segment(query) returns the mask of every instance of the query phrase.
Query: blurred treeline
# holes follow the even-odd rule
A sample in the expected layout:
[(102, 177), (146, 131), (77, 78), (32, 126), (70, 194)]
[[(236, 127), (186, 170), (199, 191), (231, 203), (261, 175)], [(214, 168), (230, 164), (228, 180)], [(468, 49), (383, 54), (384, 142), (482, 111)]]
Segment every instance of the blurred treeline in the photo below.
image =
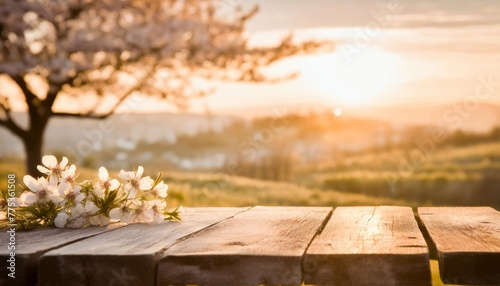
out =
[(208, 130), (201, 133), (180, 135), (173, 141), (140, 142), (132, 149), (104, 149), (84, 159), (83, 166), (93, 168), (104, 165), (117, 169), (147, 163), (149, 168), (160, 170), (235, 175), (263, 180), (291, 182), (306, 187), (397, 199), (419, 204), (438, 204), (463, 205), (475, 204), (500, 206), (500, 126), (486, 133), (478, 133), (459, 130), (446, 133), (440, 141), (432, 143), (432, 148), (422, 147), (419, 142), (428, 142), (437, 126), (397, 126), (382, 121), (354, 118), (336, 117), (330, 112), (259, 118), (249, 121), (237, 120), (222, 130)]

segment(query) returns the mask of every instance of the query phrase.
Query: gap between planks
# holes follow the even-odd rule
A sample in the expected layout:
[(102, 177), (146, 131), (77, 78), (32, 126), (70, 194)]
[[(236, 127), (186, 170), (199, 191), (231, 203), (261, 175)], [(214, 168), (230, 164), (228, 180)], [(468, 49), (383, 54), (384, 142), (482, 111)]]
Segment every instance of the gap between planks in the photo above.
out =
[(430, 248), (436, 251), (439, 264), (441, 278), (445, 283), (462, 284), (500, 285), (500, 213), (491, 207), (420, 207), (418, 211), (420, 220), (426, 229), (425, 233), (430, 241)]
[(301, 267), (302, 271), (301, 270), (302, 280), (303, 285), (305, 281), (305, 278), (304, 278), (307, 268), (305, 259), (306, 257), (307, 252), (309, 249), (314, 240), (321, 234), (330, 220), (332, 216), (335, 209), (335, 207), (332, 207), (329, 213), (326, 217), (322, 224), (319, 228), (315, 235), (314, 235), (304, 251), (302, 257), (301, 263)]
[(166, 247), (157, 253), (157, 255), (158, 259), (157, 264), (154, 270), (154, 277), (155, 285), (157, 284), (156, 281), (158, 281), (158, 261), (165, 256), (165, 252), (167, 252), (171, 247), (196, 235), (200, 232), (208, 228), (212, 227), (225, 221), (235, 217), (237, 215), (248, 211), (255, 207), (256, 206), (251, 206), (253, 207), (247, 207), (241, 211), (236, 213), (231, 216), (214, 223), (206, 227), (194, 232), (176, 240), (173, 244)]
[(322, 233), (316, 237), (306, 253), (304, 268), (304, 279), (306, 284), (337, 285), (430, 285), (430, 273), (428, 247), (418, 227), (417, 222), (410, 207), (384, 206), (377, 207), (337, 207)]
[(218, 226), (209, 228), (188, 240), (170, 248), (158, 265), (159, 276), (157, 281), (158, 285), (168, 284), (179, 285), (191, 284), (208, 285), (259, 285), (263, 284), (278, 285), (300, 285), (303, 280), (302, 262), (306, 249), (325, 222), (332, 211), (332, 207), (262, 207), (258, 206), (246, 212), (239, 214), (232, 219), (227, 220)]

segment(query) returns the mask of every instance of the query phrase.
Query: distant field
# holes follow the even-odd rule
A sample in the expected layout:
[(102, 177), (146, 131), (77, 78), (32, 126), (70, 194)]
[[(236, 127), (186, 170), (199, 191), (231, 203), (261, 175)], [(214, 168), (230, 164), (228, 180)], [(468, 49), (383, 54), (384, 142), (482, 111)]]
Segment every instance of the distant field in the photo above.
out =
[[(352, 156), (313, 166), (301, 167), (296, 169), (289, 182), (273, 182), (221, 174), (187, 173), (164, 173), (166, 181), (170, 186), (170, 196), (175, 203), (191, 206), (232, 206), (255, 205), (314, 205), (321, 206), (397, 204), (414, 206), (421, 205), (488, 205), (500, 208), (500, 142), (462, 147), (450, 147), (439, 149), (418, 161), (411, 161), (411, 151), (378, 152)], [(8, 174), (14, 171), (18, 176), (18, 182), (21, 182), (24, 168), (19, 160), (2, 160), (0, 164), (0, 186), (4, 186)], [(92, 179), (97, 173), (96, 169), (80, 169), (81, 174), (80, 179)], [(144, 164), (147, 174), (153, 177), (158, 168)], [(407, 165), (403, 172), (399, 172), (402, 163)]]
[(447, 204), (458, 205), (490, 205), (496, 207), (500, 207), (500, 142), (461, 147), (450, 147), (439, 149), (417, 160), (411, 160), (411, 151), (401, 151), (383, 152), (359, 155), (341, 159), (335, 162), (327, 163), (299, 170), (296, 177), (296, 182), (312, 188), (331, 189), (338, 191), (397, 198), (419, 203)]
[(218, 175), (194, 174), (187, 174), (170, 174), (166, 179), (170, 186), (169, 191), (170, 197), (187, 206), (236, 206), (259, 205), (279, 205), (302, 206), (331, 206), (354, 205), (408, 205), (405, 201), (373, 197), (361, 194), (351, 194), (304, 187), (295, 184), (263, 181), (239, 177), (228, 177), (222, 178)]

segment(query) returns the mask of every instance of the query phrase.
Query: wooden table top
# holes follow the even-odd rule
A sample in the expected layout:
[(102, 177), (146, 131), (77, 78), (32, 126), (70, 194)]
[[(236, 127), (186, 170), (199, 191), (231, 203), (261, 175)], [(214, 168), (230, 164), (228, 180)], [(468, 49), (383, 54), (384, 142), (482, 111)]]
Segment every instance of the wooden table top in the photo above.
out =
[(359, 207), (255, 207), (235, 208), (187, 208), (182, 215), (183, 222), (167, 221), (158, 225), (136, 224), (116, 228), (92, 227), (81, 229), (65, 229), (47, 228), (15, 232), (15, 279), (8, 277), (10, 252), (7, 247), (11, 234), (5, 230), (0, 233), (1, 249), (0, 285), (230, 285), (297, 285), (306, 284), (329, 285), (431, 285), (429, 246), (437, 255), (443, 281), (447, 283), (476, 285), (483, 284), (500, 285), (500, 212), (488, 207), (419, 208), (417, 218), (410, 207), (389, 206)]

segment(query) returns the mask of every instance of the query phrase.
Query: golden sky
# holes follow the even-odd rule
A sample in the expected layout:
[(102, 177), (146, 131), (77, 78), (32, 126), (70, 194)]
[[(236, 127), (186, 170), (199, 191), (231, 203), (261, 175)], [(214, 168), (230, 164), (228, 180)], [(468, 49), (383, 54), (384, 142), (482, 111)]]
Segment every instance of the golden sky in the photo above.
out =
[[(500, 1), (492, 0), (422, 0), (418, 1), (342, 0), (337, 1), (321, 0), (277, 0), (265, 1), (256, 1), (260, 6), (260, 11), (249, 24), (249, 34), (254, 44), (268, 44), (291, 31), (300, 39), (328, 39), (337, 42), (337, 49), (331, 53), (293, 58), (283, 61), (270, 69), (273, 74), (285, 73), (291, 70), (300, 72), (300, 76), (295, 80), (278, 84), (215, 84), (217, 91), (213, 96), (191, 103), (191, 111), (202, 112), (208, 107), (213, 112), (242, 114), (240, 112), (262, 112), (282, 106), (308, 108), (323, 106), (346, 108), (391, 105), (437, 105), (458, 102), (474, 94), (479, 77), (492, 75), (500, 82)], [(500, 83), (492, 96), (485, 102), (500, 104)], [(227, 5), (235, 5), (238, 0), (227, 0)], [(163, 104), (151, 104), (151, 111)]]
[[(481, 76), (492, 76), (500, 81), (500, 0), (388, 0), (253, 0), (242, 2), (249, 6), (255, 3), (260, 4), (260, 11), (248, 24), (248, 34), (253, 45), (270, 44), (290, 32), (294, 33), (297, 39), (325, 39), (334, 41), (337, 45), (335, 51), (323, 54), (297, 57), (285, 60), (268, 69), (271, 75), (285, 74), (291, 70), (301, 73), (297, 79), (276, 84), (209, 83), (217, 89), (213, 95), (191, 102), (190, 112), (204, 113), (207, 109), (214, 113), (245, 114), (265, 113), (284, 106), (289, 109), (326, 108), (350, 109), (363, 107), (397, 105), (432, 105), (451, 104), (473, 95)], [(134, 106), (133, 110), (126, 106), (122, 107), (121, 111), (148, 112), (174, 110), (168, 103), (147, 99)], [(500, 82), (492, 95), (484, 102), (499, 104), (500, 100)], [(240, 4), (240, 0), (224, 0), (221, 8), (230, 12), (233, 6)], [(59, 101), (59, 106), (81, 108), (82, 102)]]

